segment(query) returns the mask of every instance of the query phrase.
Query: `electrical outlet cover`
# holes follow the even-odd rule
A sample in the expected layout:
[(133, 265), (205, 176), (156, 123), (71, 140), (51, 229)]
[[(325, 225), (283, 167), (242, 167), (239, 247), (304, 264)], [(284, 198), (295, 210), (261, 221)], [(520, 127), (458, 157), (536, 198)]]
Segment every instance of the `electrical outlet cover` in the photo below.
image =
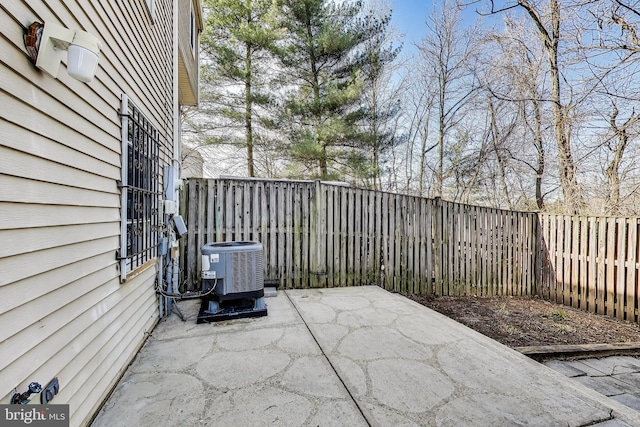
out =
[(41, 404), (46, 404), (53, 399), (55, 395), (59, 392), (59, 382), (57, 377), (53, 378), (43, 389), (40, 396)]

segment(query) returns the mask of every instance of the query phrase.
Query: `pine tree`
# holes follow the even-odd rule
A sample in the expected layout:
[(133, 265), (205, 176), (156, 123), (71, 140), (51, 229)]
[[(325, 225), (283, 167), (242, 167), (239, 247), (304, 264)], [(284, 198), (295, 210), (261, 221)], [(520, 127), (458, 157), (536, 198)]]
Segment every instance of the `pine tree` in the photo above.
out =
[(277, 4), (271, 0), (205, 0), (205, 6), (208, 13), (205, 32), (201, 38), (201, 44), (205, 60), (202, 72), (202, 79), (208, 91), (201, 104), (208, 121), (213, 122), (217, 130), (211, 142), (231, 144), (246, 148), (247, 174), (252, 177), (256, 175), (256, 168), (254, 154), (256, 142), (256, 121), (269, 121), (269, 118), (262, 115), (271, 101), (268, 90), (269, 78), (272, 74), (268, 70), (270, 62), (270, 51), (283, 32), (275, 25), (278, 14)]
[(324, 0), (282, 0), (284, 19), (282, 25), (288, 31), (280, 47), (279, 55), (283, 71), (294, 79), (295, 87), (288, 92), (284, 106), (284, 118), (291, 142), (289, 152), (292, 158), (306, 167), (302, 174), (331, 179), (343, 177), (345, 173), (360, 174), (367, 161), (366, 154), (367, 137), (360, 125), (367, 112), (361, 103), (365, 85), (363, 44), (381, 29), (379, 21), (367, 18), (362, 12), (363, 1), (344, 2), (339, 4)]
[(370, 0), (371, 11), (364, 18), (365, 26), (369, 32), (359, 56), (362, 65), (365, 84), (363, 103), (365, 110), (365, 116), (362, 122), (362, 127), (367, 136), (368, 165), (363, 177), (368, 187), (382, 190), (382, 180), (384, 157), (389, 150), (402, 143), (406, 139), (406, 135), (398, 131), (396, 120), (400, 111), (399, 83), (393, 81), (392, 76), (393, 69), (398, 67), (394, 64), (402, 46), (393, 44), (397, 37), (390, 26), (391, 12), (386, 0)]

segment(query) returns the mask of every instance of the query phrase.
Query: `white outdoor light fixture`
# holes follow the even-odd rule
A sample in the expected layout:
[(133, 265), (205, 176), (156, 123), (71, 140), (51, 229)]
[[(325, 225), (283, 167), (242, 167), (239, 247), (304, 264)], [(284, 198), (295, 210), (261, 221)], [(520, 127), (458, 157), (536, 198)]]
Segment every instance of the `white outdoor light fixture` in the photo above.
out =
[(98, 38), (82, 30), (72, 30), (50, 22), (41, 23), (33, 22), (24, 38), (29, 56), (37, 67), (55, 79), (66, 50), (68, 52), (67, 59), (67, 71), (70, 76), (82, 82), (91, 82), (96, 72), (101, 44)]

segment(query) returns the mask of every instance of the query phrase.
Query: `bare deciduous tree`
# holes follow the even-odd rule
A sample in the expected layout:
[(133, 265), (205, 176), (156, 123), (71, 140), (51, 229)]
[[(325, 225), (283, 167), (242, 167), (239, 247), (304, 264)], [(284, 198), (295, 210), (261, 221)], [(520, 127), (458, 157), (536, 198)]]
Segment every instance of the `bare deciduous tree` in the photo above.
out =
[(473, 96), (480, 87), (473, 69), (474, 55), (480, 43), (479, 26), (465, 27), (462, 22), (462, 6), (452, 0), (446, 0), (440, 5), (436, 5), (426, 22), (428, 32), (419, 45), (419, 61), (413, 69), (426, 73), (426, 79), (435, 86), (436, 92), (435, 112), (432, 116), (435, 122), (436, 139), (433, 144), (437, 147), (437, 157), (432, 195), (442, 197), (445, 177), (445, 145), (450, 133), (462, 119), (465, 110)]
[(578, 182), (571, 144), (571, 127), (570, 112), (573, 107), (570, 100), (563, 100), (562, 76), (559, 61), (561, 34), (561, 7), (560, 0), (549, 0), (543, 4), (527, 0), (518, 0), (512, 4), (497, 10), (491, 0), (492, 8), (491, 12), (495, 13), (515, 8), (522, 8), (530, 19), (536, 29), (537, 35), (543, 45), (548, 65), (550, 92), (549, 99), (553, 116), (553, 125), (557, 150), (557, 156), (559, 177), (563, 192), (566, 210), (572, 213), (578, 213), (584, 209), (584, 201), (581, 187)]

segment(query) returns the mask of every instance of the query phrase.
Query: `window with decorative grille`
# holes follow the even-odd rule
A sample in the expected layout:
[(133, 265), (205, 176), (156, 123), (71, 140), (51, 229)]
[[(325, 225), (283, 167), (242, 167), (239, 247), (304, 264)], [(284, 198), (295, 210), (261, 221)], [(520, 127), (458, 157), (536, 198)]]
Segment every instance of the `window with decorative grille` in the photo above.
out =
[(121, 251), (120, 256), (121, 280), (125, 281), (126, 275), (156, 258), (159, 227), (158, 205), (161, 194), (159, 188), (159, 135), (157, 130), (127, 96), (123, 95), (121, 108), (122, 128), (122, 166), (121, 211), (122, 216), (121, 233)]

